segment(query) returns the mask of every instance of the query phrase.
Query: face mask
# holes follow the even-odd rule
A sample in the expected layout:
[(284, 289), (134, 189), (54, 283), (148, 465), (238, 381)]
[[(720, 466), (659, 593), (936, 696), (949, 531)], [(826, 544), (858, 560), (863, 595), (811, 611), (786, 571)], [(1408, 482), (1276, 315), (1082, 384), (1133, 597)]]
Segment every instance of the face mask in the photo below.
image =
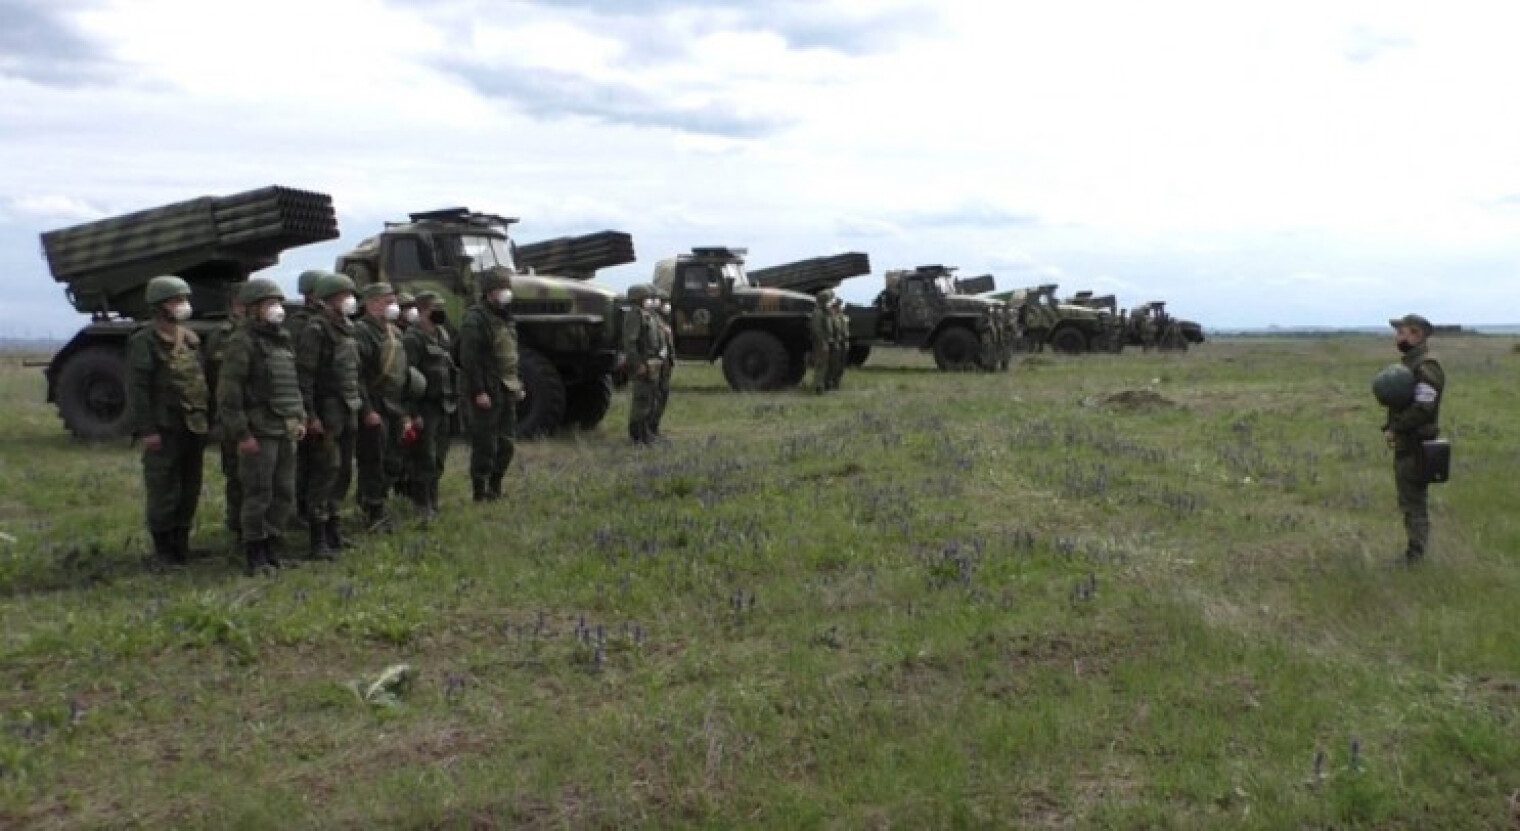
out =
[(389, 321), (394, 321), (398, 319), (401, 311), (399, 305), (395, 303), (391, 303), (386, 306), (384, 312), (385, 319)]
[(1407, 353), (1413, 349), (1414, 345), (1406, 341), (1400, 340), (1397, 343), (1397, 350), (1402, 353)]
[(494, 301), (497, 305), (505, 307), (512, 302), (513, 296), (511, 289), (504, 288), (497, 290), (494, 294)]
[(344, 298), (339, 305), (338, 309), (340, 313), (346, 317), (351, 317), (358, 312), (358, 302), (356, 298), (351, 295)]
[(278, 326), (284, 322), (286, 315), (283, 305), (275, 304), (268, 307), (263, 314), (264, 320), (269, 324)]
[(441, 325), (447, 322), (447, 314), (445, 309), (432, 309), (429, 313), (429, 320), (436, 325)]
[(644, 305), (645, 309), (653, 311), (658, 309), (658, 300), (648, 299), (644, 301)]
[(668, 316), (671, 311), (672, 306), (668, 303), (663, 303), (660, 308), (661, 313)]
[(174, 320), (179, 321), (184, 321), (188, 319), (192, 316), (192, 305), (188, 302), (182, 302), (171, 307), (170, 312)]
[(416, 308), (407, 308), (403, 314), (403, 319), (408, 323), (416, 323), (419, 319), (419, 314)]

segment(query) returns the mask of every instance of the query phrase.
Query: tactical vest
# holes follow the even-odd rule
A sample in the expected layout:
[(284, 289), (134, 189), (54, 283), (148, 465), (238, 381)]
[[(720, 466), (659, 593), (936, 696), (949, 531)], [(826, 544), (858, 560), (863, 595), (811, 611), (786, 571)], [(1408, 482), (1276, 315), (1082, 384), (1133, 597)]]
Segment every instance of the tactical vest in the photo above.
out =
[(518, 382), (515, 371), (518, 359), (516, 330), (514, 324), (498, 314), (484, 313), (488, 321), (491, 345), (491, 353), (494, 361), (493, 374), (501, 383), (511, 386)]
[(366, 376), (361, 380), (374, 397), (395, 401), (400, 399), (407, 385), (408, 367), (403, 345), (395, 327), (384, 321), (377, 321), (370, 317), (365, 317), (358, 326), (369, 328), (364, 337), (376, 346), (375, 365), (363, 368)]
[(452, 357), (450, 341), (446, 331), (439, 329), (430, 334), (419, 326), (408, 332), (408, 336), (421, 346), (422, 360), (418, 368), (427, 380), (427, 388), (423, 400), (444, 405), (445, 410), (451, 411), (457, 404), (458, 393), (457, 368)]
[(1421, 427), (1416, 435), (1421, 439), (1433, 439), (1439, 437), (1440, 411), (1444, 398), (1444, 371), (1436, 357), (1430, 354), (1428, 346), (1424, 344), (1401, 357), (1401, 362), (1414, 374), (1417, 384), (1429, 383), (1430, 371), (1427, 366), (1433, 365), (1440, 374), (1442, 383), (1436, 388), (1437, 395), (1432, 412), (1432, 418), (1430, 423)]
[(284, 330), (261, 325), (250, 325), (248, 333), (258, 366), (249, 368), (248, 410), (261, 407), (281, 419), (288, 421), (304, 418), (304, 410), (290, 337)]
[(183, 327), (177, 327), (173, 343), (168, 342), (156, 331), (151, 334), (161, 370), (157, 373), (155, 393), (164, 408), (178, 413), (188, 431), (200, 435), (207, 434), (209, 427), (208, 409), (209, 391), (198, 351), (199, 339), (194, 333)]
[(333, 400), (341, 402), (349, 412), (358, 412), (363, 405), (359, 385), (359, 356), (352, 323), (345, 319), (341, 323), (333, 321), (330, 316), (321, 315), (314, 319), (321, 329), (324, 342), (323, 357), (316, 375), (314, 397), (319, 402)]

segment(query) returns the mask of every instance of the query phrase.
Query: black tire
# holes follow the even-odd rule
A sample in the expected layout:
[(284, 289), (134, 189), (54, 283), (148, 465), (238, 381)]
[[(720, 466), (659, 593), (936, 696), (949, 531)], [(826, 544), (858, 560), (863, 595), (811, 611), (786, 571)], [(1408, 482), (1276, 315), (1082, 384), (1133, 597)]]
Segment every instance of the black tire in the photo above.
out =
[(612, 376), (608, 374), (602, 374), (592, 379), (570, 386), (567, 391), (565, 418), (565, 424), (585, 430), (595, 429), (604, 419), (611, 405), (614, 387)]
[(537, 351), (525, 347), (520, 349), (519, 364), (519, 375), (528, 395), (516, 404), (517, 412), (517, 434), (519, 438), (529, 439), (550, 435), (560, 428), (564, 422), (567, 403), (566, 388), (558, 371), (551, 362)]
[(131, 419), (126, 391), (126, 364), (123, 349), (110, 346), (98, 345), (86, 348), (68, 357), (59, 374), (55, 397), (59, 414), (65, 425), (78, 439), (101, 440), (129, 436)]
[(771, 333), (760, 330), (750, 330), (737, 335), (728, 345), (722, 356), (723, 375), (731, 388), (737, 391), (769, 391), (786, 388), (792, 373), (792, 357), (779, 339)]
[(871, 352), (871, 345), (868, 343), (862, 343), (858, 344), (852, 343), (849, 348), (847, 355), (848, 365), (852, 367), (859, 367), (865, 364)]
[(970, 371), (979, 368), (981, 347), (979, 339), (976, 334), (963, 326), (952, 326), (941, 333), (932, 346), (936, 365), (942, 371)]
[(1088, 337), (1076, 328), (1068, 327), (1057, 330), (1051, 338), (1050, 343), (1052, 350), (1059, 354), (1078, 355), (1087, 352), (1089, 348)]

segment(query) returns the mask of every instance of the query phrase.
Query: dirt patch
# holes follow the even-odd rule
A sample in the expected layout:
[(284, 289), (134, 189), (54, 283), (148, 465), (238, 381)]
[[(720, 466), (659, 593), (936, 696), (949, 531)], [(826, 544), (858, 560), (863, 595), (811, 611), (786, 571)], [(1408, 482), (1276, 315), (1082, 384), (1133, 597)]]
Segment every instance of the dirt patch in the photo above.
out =
[(1112, 410), (1130, 412), (1147, 412), (1171, 409), (1179, 406), (1176, 402), (1153, 390), (1145, 389), (1136, 389), (1132, 390), (1124, 390), (1106, 395), (1094, 396), (1083, 400), (1083, 405), (1089, 407), (1099, 407)]

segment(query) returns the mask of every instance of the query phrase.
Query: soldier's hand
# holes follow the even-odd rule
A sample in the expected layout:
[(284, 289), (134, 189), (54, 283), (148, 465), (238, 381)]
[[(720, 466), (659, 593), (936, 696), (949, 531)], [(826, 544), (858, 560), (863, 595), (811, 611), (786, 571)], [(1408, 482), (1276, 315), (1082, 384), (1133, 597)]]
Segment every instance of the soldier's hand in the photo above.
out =
[(250, 436), (238, 442), (237, 446), (240, 453), (244, 455), (256, 455), (261, 451), (257, 437)]
[(490, 410), (492, 407), (492, 402), (490, 396), (486, 393), (482, 392), (475, 396), (474, 401), (476, 407), (482, 410)]
[(366, 428), (376, 428), (382, 425), (382, 419), (378, 412), (369, 412), (364, 418), (363, 423)]
[(313, 418), (308, 421), (306, 428), (306, 435), (314, 438), (321, 437), (325, 434), (325, 429), (323, 424), (319, 418)]
[(307, 427), (303, 424), (297, 424), (295, 427), (295, 431), (294, 440), (297, 442), (303, 441), (307, 435)]
[(519, 388), (513, 391), (516, 401), (523, 401), (527, 396), (527, 392), (525, 388)]
[(162, 448), (162, 437), (158, 434), (151, 434), (142, 437), (142, 442), (145, 449), (150, 452), (159, 452)]

